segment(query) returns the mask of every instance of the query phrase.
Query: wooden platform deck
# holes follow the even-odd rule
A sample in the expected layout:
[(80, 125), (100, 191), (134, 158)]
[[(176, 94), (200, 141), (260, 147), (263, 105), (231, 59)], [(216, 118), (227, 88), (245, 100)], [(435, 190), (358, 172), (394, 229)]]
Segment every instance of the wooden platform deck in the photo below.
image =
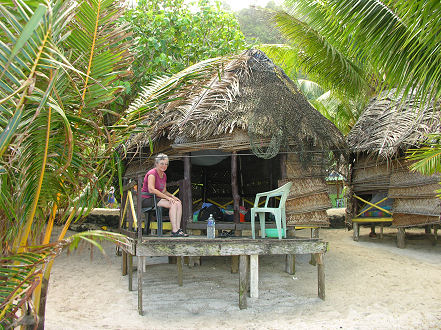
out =
[(138, 263), (137, 269), (138, 289), (138, 314), (143, 315), (142, 301), (143, 297), (142, 291), (144, 267), (143, 258), (151, 256), (176, 256), (177, 260), (178, 285), (182, 286), (183, 280), (183, 257), (216, 256), (239, 256), (239, 309), (247, 308), (246, 296), (249, 288), (251, 297), (258, 297), (258, 255), (288, 255), (287, 260), (294, 261), (293, 256), (297, 254), (313, 254), (317, 263), (318, 273), (318, 295), (321, 299), (325, 299), (325, 288), (324, 255), (328, 247), (328, 243), (318, 238), (311, 238), (267, 239), (255, 239), (239, 237), (207, 239), (199, 236), (183, 238), (167, 237), (143, 237), (141, 244), (132, 239), (132, 245), (127, 252), (129, 252), (127, 257), (129, 266), (129, 291), (132, 287), (132, 257), (137, 255)]

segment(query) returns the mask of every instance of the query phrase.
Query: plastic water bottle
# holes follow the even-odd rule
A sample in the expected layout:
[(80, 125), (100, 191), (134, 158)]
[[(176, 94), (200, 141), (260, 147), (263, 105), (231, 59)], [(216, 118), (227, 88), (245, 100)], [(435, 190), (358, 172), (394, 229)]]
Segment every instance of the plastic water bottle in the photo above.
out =
[(216, 238), (215, 237), (215, 220), (212, 214), (211, 213), (208, 219), (207, 228), (207, 238), (212, 239)]

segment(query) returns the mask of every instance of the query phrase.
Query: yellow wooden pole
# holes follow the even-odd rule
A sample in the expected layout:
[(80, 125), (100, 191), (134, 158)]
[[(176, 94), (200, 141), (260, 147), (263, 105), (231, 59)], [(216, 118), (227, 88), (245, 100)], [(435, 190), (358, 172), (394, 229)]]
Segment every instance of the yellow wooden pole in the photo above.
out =
[(134, 229), (138, 228), (137, 227), (137, 219), (132, 196), (131, 191), (129, 191), (128, 194), (129, 201), (132, 214), (134, 222)]
[[(373, 206), (369, 206), (368, 208), (357, 215), (355, 216), (358, 217), (365, 212), (366, 212), (371, 209), (373, 208)], [(376, 203), (375, 204), (375, 205), (380, 204), (384, 201), (388, 199), (388, 197), (386, 197), (380, 201)]]
[(389, 211), (380, 207), (379, 206), (374, 204), (370, 202), (365, 200), (362, 198), (358, 196), (354, 193), (353, 196), (365, 203), (382, 211), (390, 215), (391, 215), (393, 214)]

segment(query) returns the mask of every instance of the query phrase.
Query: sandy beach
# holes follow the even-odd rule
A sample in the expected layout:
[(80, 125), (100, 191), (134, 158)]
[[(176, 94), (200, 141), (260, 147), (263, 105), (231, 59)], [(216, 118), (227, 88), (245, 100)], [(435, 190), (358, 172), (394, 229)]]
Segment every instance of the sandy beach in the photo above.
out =
[[(441, 329), (441, 243), (433, 244), (433, 239), (425, 238), (423, 229), (408, 230), (407, 249), (397, 249), (395, 241), (397, 229), (385, 229), (385, 239), (368, 238), (369, 228), (361, 228), (359, 242), (352, 241), (352, 233), (344, 229), (321, 229), (320, 236), (331, 244), (329, 251), (325, 256), (326, 282), (326, 301), (317, 298), (317, 268), (309, 264), (310, 255), (296, 256), (296, 275), (290, 275), (284, 272), (284, 260), (282, 256), (260, 257), (259, 282), (259, 298), (248, 298), (248, 310), (238, 310), (238, 274), (230, 273), (230, 259), (225, 257), (203, 258), (202, 265), (192, 268), (184, 267), (184, 287), (177, 286), (176, 265), (168, 264), (164, 258), (151, 258), (144, 279), (144, 316), (137, 315), (136, 274), (134, 280), (134, 291), (128, 292), (128, 277), (121, 275), (121, 257), (115, 255), (115, 247), (105, 243), (106, 257), (95, 250), (91, 261), (88, 247), (72, 255), (63, 254), (56, 260), (50, 281), (46, 318), (46, 329), (192, 329), (215, 328), (244, 329)], [(309, 236), (309, 230), (296, 231), (298, 236)]]

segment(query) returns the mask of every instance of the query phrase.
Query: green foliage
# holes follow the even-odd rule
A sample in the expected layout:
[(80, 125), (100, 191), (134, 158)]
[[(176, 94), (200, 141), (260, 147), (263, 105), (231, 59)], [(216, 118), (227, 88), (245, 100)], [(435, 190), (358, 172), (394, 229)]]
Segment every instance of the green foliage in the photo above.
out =
[(269, 2), (265, 9), (258, 7), (254, 7), (244, 8), (235, 14), (240, 25), (240, 28), (245, 37), (247, 44), (278, 44), (285, 43), (285, 40), (280, 33), (270, 21), (269, 17), (271, 14), (270, 10), (281, 10), (282, 8), (275, 5), (274, 2)]
[(407, 151), (409, 159), (414, 162), (410, 167), (411, 170), (420, 172), (421, 173), (427, 175), (437, 174), (441, 173), (441, 143), (439, 142), (441, 139), (441, 134), (434, 134), (428, 137), (431, 142), (427, 143), (418, 149), (410, 149)]
[[(435, 0), (425, 1), (388, 0), (384, 1), (370, 0), (336, 0), (321, 2), (287, 0), (286, 3), (294, 17), (304, 23), (329, 43), (337, 47), (344, 56), (352, 61), (363, 63), (364, 69), (373, 79), (373, 87), (380, 88), (397, 88), (397, 94), (403, 91), (404, 95), (413, 89), (424, 102), (441, 96), (441, 53), (438, 48), (441, 43), (438, 20), (441, 13), (441, 3)], [(291, 22), (281, 22), (280, 27), (287, 27)], [(334, 52), (328, 51), (328, 57), (336, 57)]]
[(135, 90), (147, 84), (157, 75), (172, 74), (177, 72), (204, 59), (235, 53), (245, 48), (244, 36), (240, 31), (238, 22), (232, 14), (222, 10), (219, 3), (212, 4), (209, 0), (200, 0), (196, 3), (190, 4), (183, 0), (139, 0), (136, 8), (128, 12), (125, 17), (126, 21), (130, 23), (133, 30), (133, 37), (135, 41), (135, 50), (136, 58), (133, 67), (137, 86)]

